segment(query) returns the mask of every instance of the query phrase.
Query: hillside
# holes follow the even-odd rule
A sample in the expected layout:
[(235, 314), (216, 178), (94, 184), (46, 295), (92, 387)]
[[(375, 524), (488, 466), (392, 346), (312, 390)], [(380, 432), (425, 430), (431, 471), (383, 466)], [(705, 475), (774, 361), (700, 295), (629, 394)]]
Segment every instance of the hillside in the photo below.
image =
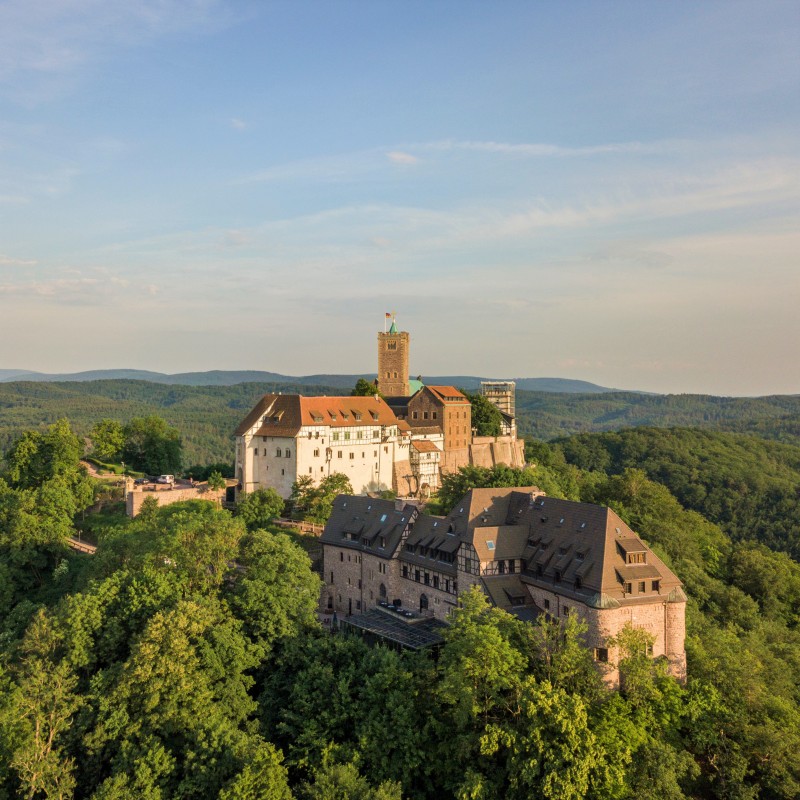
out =
[(568, 461), (582, 469), (619, 475), (628, 469), (642, 470), (649, 478), (666, 486), (684, 507), (694, 510), (721, 527), (736, 541), (756, 541), (773, 549), (787, 552), (797, 561), (800, 557), (800, 447), (761, 439), (747, 435), (676, 428), (672, 429), (638, 428), (613, 433), (582, 435), (556, 442)]
[[(84, 436), (95, 422), (106, 417), (125, 422), (133, 417), (156, 413), (183, 432), (186, 464), (233, 461), (233, 430), (262, 394), (269, 392), (297, 392), (309, 395), (348, 393), (350, 387), (325, 383), (336, 376), (317, 376), (319, 383), (301, 384), (290, 381), (266, 381), (213, 386), (175, 385), (134, 380), (47, 382), (24, 381), (0, 383), (0, 448), (6, 448), (25, 428), (40, 428), (66, 415)], [(661, 427), (677, 426), (741, 432), (800, 445), (800, 397), (727, 398), (693, 395), (654, 396), (627, 392), (580, 394), (517, 391), (517, 407), (520, 435), (530, 438), (549, 440), (572, 434), (615, 431), (626, 427), (646, 426)], [(464, 380), (450, 376), (437, 379), (469, 388)]]
[[(300, 386), (317, 386), (336, 387), (350, 389), (361, 376), (373, 381), (377, 374), (319, 374), (304, 376), (290, 376), (272, 372), (252, 370), (236, 371), (219, 370), (170, 374), (134, 369), (111, 369), (58, 374), (41, 373), (22, 370), (0, 370), (0, 383), (22, 380), (40, 382), (78, 382), (104, 380), (137, 380), (174, 385), (205, 386), (230, 386), (242, 383), (287, 383)], [(555, 378), (516, 378), (518, 388), (531, 391), (574, 393), (603, 393), (611, 390), (586, 381)], [(425, 383), (436, 385), (454, 385), (473, 390), (479, 388), (481, 380), (490, 380), (482, 376), (424, 376)]]
[(623, 428), (643, 426), (665, 427), (682, 426), (751, 433), (766, 438), (800, 444), (800, 395), (786, 395), (751, 398), (718, 397), (707, 395), (652, 395), (630, 392), (612, 392), (601, 394), (564, 394), (518, 391), (516, 403), (520, 435), (547, 441), (558, 437), (582, 433), (615, 431)]

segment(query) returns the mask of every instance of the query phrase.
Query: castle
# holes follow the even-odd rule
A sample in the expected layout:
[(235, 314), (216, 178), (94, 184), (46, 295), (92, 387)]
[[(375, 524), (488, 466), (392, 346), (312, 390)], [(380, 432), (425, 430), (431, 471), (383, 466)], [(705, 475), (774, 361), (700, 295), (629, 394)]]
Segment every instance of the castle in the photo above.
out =
[(547, 497), (535, 487), (471, 489), (446, 517), (429, 516), (408, 502), (339, 495), (321, 539), (323, 546), (323, 608), (341, 618), (341, 623), (367, 637), (414, 650), (441, 641), (432, 625), (443, 624), (461, 593), (476, 585), (493, 604), (528, 622), (542, 614), (558, 620), (574, 614), (587, 625), (586, 641), (609, 686), (619, 685), (618, 652), (613, 639), (627, 625), (646, 630), (653, 638), (651, 656), (666, 658), (669, 672), (680, 680), (686, 677), (686, 655), (684, 650), (686, 597), (679, 579), (610, 508)]
[(236, 430), (236, 477), (240, 493), (270, 487), (287, 499), (294, 483), (302, 477), (309, 477), (316, 483), (332, 473), (345, 473), (357, 494), (390, 490), (401, 496), (425, 497), (439, 488), (442, 474), (466, 465), (493, 466), (498, 463), (518, 467), (524, 466), (524, 445), (516, 436), (513, 382), (484, 384), (484, 395), (500, 408), (504, 426), (500, 436), (477, 437), (472, 429), (471, 404), (461, 391), (451, 386), (432, 386), (409, 378), (410, 333), (398, 330), (393, 317), (390, 330), (378, 333), (378, 388), (383, 397), (264, 395)]

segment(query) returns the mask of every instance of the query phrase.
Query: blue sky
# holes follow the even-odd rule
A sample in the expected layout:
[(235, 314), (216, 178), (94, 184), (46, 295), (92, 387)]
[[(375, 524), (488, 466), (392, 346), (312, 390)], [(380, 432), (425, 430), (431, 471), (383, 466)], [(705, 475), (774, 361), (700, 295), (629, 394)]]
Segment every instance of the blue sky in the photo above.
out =
[(210, 0), (5, 0), (0, 6), (0, 335), (6, 346), (0, 367), (58, 371), (125, 366), (171, 372), (211, 369), (264, 369), (293, 374), (375, 370), (375, 335), (389, 309), (412, 335), (412, 373), (576, 377), (619, 388), (743, 395), (800, 392), (800, 47), (800, 5), (796, 2), (377, 2), (214, 2)]

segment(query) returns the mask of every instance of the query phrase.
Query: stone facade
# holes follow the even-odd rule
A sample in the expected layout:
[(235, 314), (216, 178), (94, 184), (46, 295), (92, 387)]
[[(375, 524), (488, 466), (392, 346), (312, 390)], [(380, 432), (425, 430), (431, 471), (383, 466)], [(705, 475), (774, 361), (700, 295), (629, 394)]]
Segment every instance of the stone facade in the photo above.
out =
[(627, 625), (646, 630), (652, 637), (652, 658), (665, 657), (672, 675), (685, 679), (685, 597), (679, 580), (609, 508), (549, 498), (534, 487), (515, 489), (472, 489), (446, 518), (432, 517), (403, 502), (340, 495), (322, 537), (325, 588), (323, 606), (342, 615), (363, 613), (382, 601), (445, 621), (460, 593), (478, 585), (492, 603), (526, 620), (543, 613), (557, 620), (573, 613), (587, 623), (586, 641), (609, 685), (618, 685), (618, 653), (611, 641)]
[(179, 502), (199, 499), (206, 500), (221, 504), (226, 494), (226, 489), (212, 490), (204, 484), (197, 486), (184, 486), (162, 489), (133, 487), (125, 490), (126, 512), (128, 517), (134, 518), (140, 513), (142, 505), (147, 498), (154, 498), (160, 507)]
[(387, 333), (378, 333), (378, 386), (382, 394), (386, 396), (409, 396), (409, 362), (410, 336), (408, 332), (398, 332), (393, 320), (391, 331)]

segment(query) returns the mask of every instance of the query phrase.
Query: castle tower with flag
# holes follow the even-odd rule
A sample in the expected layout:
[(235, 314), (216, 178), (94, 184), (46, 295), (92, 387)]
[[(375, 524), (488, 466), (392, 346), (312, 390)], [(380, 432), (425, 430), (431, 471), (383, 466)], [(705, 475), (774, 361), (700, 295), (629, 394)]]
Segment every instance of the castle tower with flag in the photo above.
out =
[[(378, 387), (383, 395), (387, 397), (408, 397), (410, 393), (409, 388), (409, 360), (410, 336), (408, 332), (402, 332), (398, 331), (394, 312), (386, 312), (385, 319), (384, 332), (378, 332)], [(390, 319), (391, 324), (387, 332), (386, 327)]]

